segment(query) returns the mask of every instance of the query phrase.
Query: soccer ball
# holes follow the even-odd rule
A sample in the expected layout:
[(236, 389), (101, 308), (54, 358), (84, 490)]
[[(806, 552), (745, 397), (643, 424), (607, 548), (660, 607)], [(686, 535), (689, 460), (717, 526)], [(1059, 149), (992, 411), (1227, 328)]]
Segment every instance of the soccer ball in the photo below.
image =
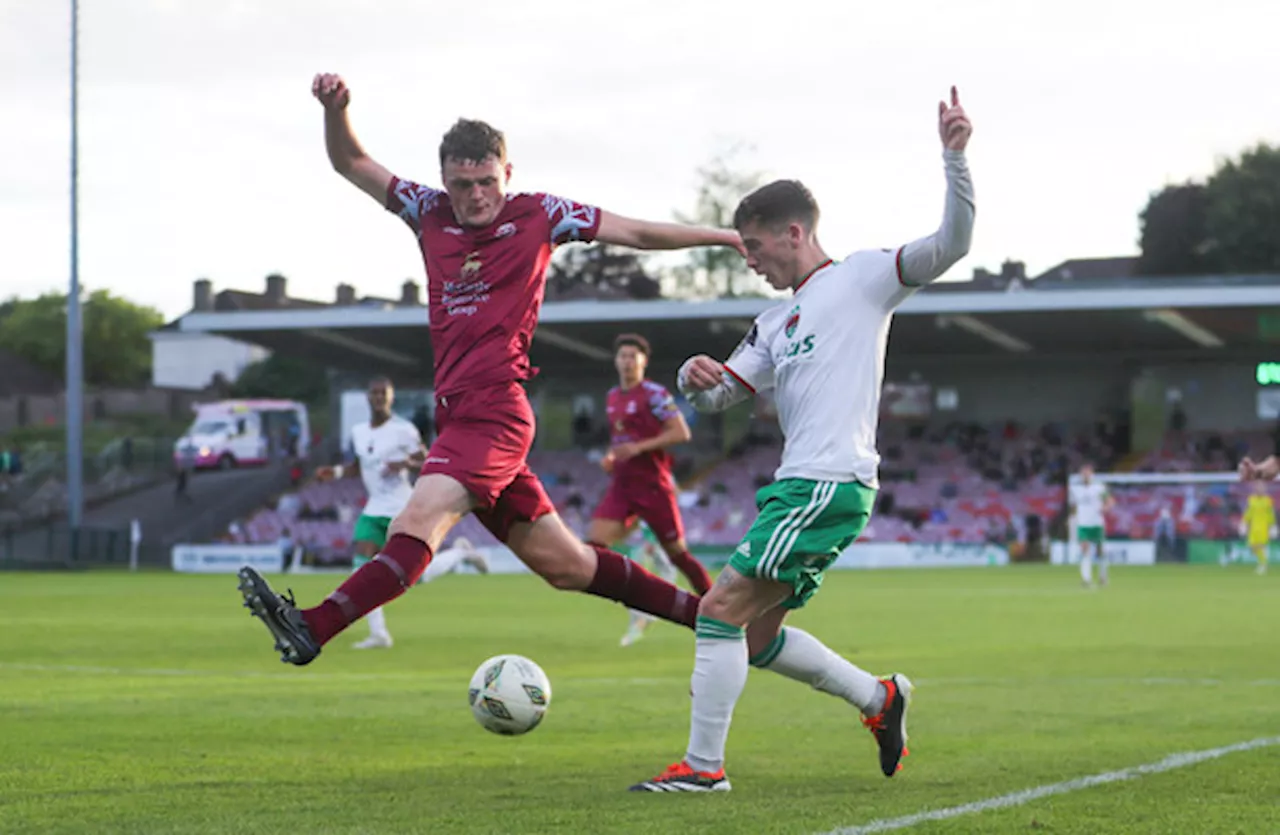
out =
[(551, 685), (543, 670), (531, 660), (522, 656), (507, 654), (490, 658), (481, 664), (472, 677), (469, 687), (468, 698), (474, 717), (486, 730), (503, 735), (520, 735), (533, 730), (543, 719), (551, 699)]

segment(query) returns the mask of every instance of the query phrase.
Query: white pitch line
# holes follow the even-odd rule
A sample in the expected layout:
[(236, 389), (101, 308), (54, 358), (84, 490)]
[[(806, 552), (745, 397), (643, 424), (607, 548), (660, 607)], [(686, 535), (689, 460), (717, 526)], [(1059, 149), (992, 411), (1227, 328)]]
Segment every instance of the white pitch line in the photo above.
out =
[(833, 830), (822, 835), (865, 835), (908, 828), (926, 822), (946, 820), (962, 816), (1022, 805), (1046, 797), (1068, 793), (1096, 786), (1125, 781), (1186, 767), (1236, 753), (1280, 745), (1280, 737), (1265, 737), (1218, 748), (1172, 754), (1156, 762), (1024, 790), (961, 805), (889, 819), (876, 820), (864, 825)]

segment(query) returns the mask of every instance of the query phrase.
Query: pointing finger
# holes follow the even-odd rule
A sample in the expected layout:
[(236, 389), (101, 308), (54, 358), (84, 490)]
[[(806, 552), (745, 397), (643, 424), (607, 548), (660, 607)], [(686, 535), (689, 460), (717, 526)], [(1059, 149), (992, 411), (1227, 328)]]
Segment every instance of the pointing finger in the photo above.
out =
[(958, 88), (954, 85), (950, 89), (951, 97), (951, 102), (952, 106), (959, 106)]

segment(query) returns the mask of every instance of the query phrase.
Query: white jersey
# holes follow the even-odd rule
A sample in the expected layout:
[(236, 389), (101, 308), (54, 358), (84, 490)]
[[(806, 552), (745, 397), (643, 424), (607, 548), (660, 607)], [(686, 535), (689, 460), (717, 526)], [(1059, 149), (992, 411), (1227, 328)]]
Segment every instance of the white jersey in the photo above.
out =
[(1105, 485), (1097, 481), (1093, 481), (1087, 484), (1081, 483), (1071, 485), (1069, 489), (1070, 502), (1074, 509), (1075, 523), (1077, 527), (1104, 527), (1104, 511), (1106, 499), (1108, 492)]
[(799, 286), (793, 298), (762, 313), (741, 345), (725, 364), (728, 373), (754, 393), (774, 387), (779, 422), (785, 441), (777, 479), (792, 478), (842, 482), (855, 481), (878, 488), (876, 434), (887, 341), (894, 307), (911, 291), (900, 283), (895, 251), (862, 251), (820, 268)]
[(711, 391), (693, 392), (687, 387), (684, 366), (678, 378), (680, 389), (698, 410), (720, 410), (750, 394), (773, 388), (784, 444), (781, 463), (774, 477), (843, 482), (855, 481), (878, 489), (877, 428), (887, 342), (894, 310), (922, 285), (939, 277), (967, 251), (973, 220), (973, 192), (962, 152), (946, 152), (947, 200), (942, 227), (935, 234), (894, 250), (860, 250), (842, 261), (822, 264), (796, 287), (794, 296), (758, 315), (750, 331), (724, 365), (728, 379)]
[(394, 415), (376, 428), (367, 422), (356, 425), (351, 431), (351, 448), (360, 465), (360, 472), (368, 497), (362, 514), (375, 517), (395, 517), (409, 501), (412, 491), (408, 470), (401, 470), (391, 475), (385, 475), (384, 469), (388, 463), (403, 461), (422, 447), (422, 440), (418, 430), (411, 422)]

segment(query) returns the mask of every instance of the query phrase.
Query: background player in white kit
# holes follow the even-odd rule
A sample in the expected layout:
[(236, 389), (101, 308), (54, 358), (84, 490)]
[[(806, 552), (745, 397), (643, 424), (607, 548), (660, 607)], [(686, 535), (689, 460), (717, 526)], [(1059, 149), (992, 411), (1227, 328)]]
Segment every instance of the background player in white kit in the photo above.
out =
[(974, 214), (973, 192), (964, 153), (972, 129), (953, 87), (950, 105), (939, 103), (938, 128), (943, 143), (947, 190), (943, 220), (937, 233), (895, 250), (859, 251), (838, 263), (827, 257), (815, 234), (819, 211), (811, 192), (796, 181), (776, 181), (745, 197), (733, 217), (746, 248), (748, 265), (778, 290), (792, 289), (794, 296), (761, 314), (738, 349), (723, 365), (704, 355), (689, 358), (679, 371), (678, 386), (699, 411), (720, 411), (756, 392), (773, 387), (785, 444), (775, 482), (757, 492), (758, 517), (700, 605), (695, 627), (696, 645), (689, 743), (684, 758), (653, 779), (631, 786), (632, 791), (669, 792), (727, 791), (730, 786), (723, 767), (729, 725), (751, 665), (772, 670), (847, 701), (860, 710), (877, 743), (882, 774), (892, 777), (906, 752), (906, 713), (912, 685), (898, 673), (882, 680), (851, 664), (805, 631), (782, 625), (789, 611), (803, 606), (818, 590), (826, 570), (866, 526), (876, 497), (879, 458), (875, 446), (879, 404), (889, 330), (894, 310), (919, 287), (939, 277), (969, 250)]
[[(394, 387), (387, 377), (377, 377), (370, 381), (367, 393), (371, 416), (370, 420), (353, 426), (349, 443), (352, 465), (320, 468), (315, 474), (319, 481), (358, 475), (363, 479), (368, 499), (356, 523), (352, 537), (354, 545), (353, 569), (358, 569), (376, 555), (386, 542), (388, 528), (392, 520), (404, 507), (412, 493), (410, 475), (421, 467), (426, 453), (420, 433), (414, 424), (392, 413)], [(452, 570), (465, 560), (485, 572), (488, 564), (466, 539), (458, 538), (451, 549), (443, 549), (420, 582), (426, 582)], [(367, 615), (370, 636), (354, 646), (358, 649), (387, 648), (394, 644), (381, 606)]]
[(1081, 557), (1080, 568), (1083, 585), (1087, 588), (1093, 588), (1093, 561), (1098, 561), (1100, 586), (1106, 586), (1108, 582), (1108, 561), (1105, 555), (1105, 514), (1113, 505), (1114, 501), (1104, 484), (1095, 480), (1093, 465), (1086, 463), (1079, 470), (1080, 482), (1069, 486), (1069, 503)]

